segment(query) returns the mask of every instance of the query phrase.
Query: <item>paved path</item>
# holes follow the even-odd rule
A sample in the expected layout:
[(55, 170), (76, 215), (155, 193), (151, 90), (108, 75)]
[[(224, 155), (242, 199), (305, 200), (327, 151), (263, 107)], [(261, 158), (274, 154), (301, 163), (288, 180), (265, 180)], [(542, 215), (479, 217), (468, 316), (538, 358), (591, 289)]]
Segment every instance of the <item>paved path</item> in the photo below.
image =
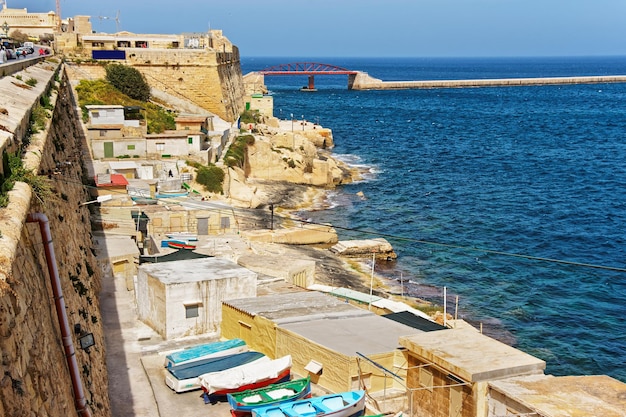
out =
[(139, 321), (137, 317), (133, 291), (127, 291), (124, 278), (114, 278), (109, 275), (103, 279), (103, 287), (100, 298), (107, 353), (107, 364), (109, 379), (109, 393), (113, 417), (158, 417), (183, 416), (187, 417), (204, 416), (226, 417), (230, 416), (229, 408), (225, 402), (214, 405), (205, 405), (199, 391), (177, 394), (166, 386), (164, 380), (164, 356), (158, 353), (193, 344), (216, 340), (216, 335), (168, 342), (164, 340), (150, 328)]

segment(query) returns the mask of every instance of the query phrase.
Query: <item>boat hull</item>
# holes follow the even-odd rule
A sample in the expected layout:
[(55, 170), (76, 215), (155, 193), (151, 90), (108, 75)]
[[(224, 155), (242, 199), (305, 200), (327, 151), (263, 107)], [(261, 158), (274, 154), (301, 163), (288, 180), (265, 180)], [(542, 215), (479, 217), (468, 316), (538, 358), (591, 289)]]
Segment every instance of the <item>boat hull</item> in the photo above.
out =
[[(165, 381), (166, 385), (177, 393), (200, 389), (202, 388), (201, 381), (201, 375), (212, 372), (214, 373), (225, 371), (231, 368), (239, 367), (243, 365), (255, 363), (270, 362), (269, 358), (258, 352), (245, 352), (234, 356), (238, 356), (238, 358), (227, 357), (227, 359), (219, 358), (214, 358), (219, 360), (218, 361), (197, 367), (193, 367), (179, 370), (175, 369), (177, 367), (169, 368), (165, 376)], [(251, 353), (259, 355), (247, 355)]]
[(245, 417), (250, 416), (253, 408), (257, 408), (263, 406), (280, 404), (311, 397), (311, 390), (310, 377), (301, 379), (292, 380), (282, 383), (272, 384), (260, 389), (242, 391), (238, 393), (231, 393), (227, 394), (227, 400), (231, 408), (231, 415), (234, 417)]
[(217, 398), (225, 397), (226, 394), (265, 387), (271, 384), (288, 381), (290, 376), (290, 371), (292, 363), (291, 356), (287, 356), (264, 363), (253, 363), (230, 369), (225, 371), (205, 374), (200, 377), (202, 388), (205, 393), (205, 401), (209, 400), (214, 403)]
[(232, 340), (221, 341), (210, 343), (197, 345), (189, 348), (173, 352), (166, 356), (164, 366), (169, 368), (169, 367), (181, 365), (190, 362), (217, 357), (231, 355), (247, 351), (248, 347), (242, 339), (230, 339)]
[(365, 391), (359, 390), (327, 395), (318, 397), (281, 404), (255, 408), (252, 411), (252, 417), (294, 417), (298, 416), (305, 417), (355, 417), (362, 416), (365, 411)]

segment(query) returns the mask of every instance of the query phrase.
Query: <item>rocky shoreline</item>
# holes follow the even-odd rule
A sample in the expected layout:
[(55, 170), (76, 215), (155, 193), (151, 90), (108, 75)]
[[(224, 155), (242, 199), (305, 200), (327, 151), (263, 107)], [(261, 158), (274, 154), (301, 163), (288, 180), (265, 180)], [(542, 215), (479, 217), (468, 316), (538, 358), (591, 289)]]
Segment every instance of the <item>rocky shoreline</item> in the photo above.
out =
[[(244, 183), (248, 190), (244, 193), (255, 195), (257, 203), (255, 207), (247, 206), (252, 200), (241, 199), (241, 190), (229, 190), (231, 204), (235, 205), (244, 201), (243, 206), (251, 212), (260, 212), (259, 218), (262, 225), (267, 216), (270, 205), (274, 205), (274, 228), (300, 228), (304, 220), (300, 213), (312, 210), (324, 210), (330, 206), (327, 199), (329, 191), (348, 183), (361, 180), (367, 172), (332, 157), (332, 132), (328, 129), (309, 123), (299, 132), (291, 131), (291, 121), (280, 121), (273, 118), (265, 121), (269, 124), (260, 124), (253, 126), (250, 132), (255, 138), (255, 147), (247, 152), (254, 153), (260, 152), (259, 144), (278, 144), (291, 141), (298, 143), (297, 147), (289, 149), (281, 148), (284, 158), (298, 158), (289, 153), (310, 153), (311, 145), (315, 146), (315, 158), (326, 162), (329, 169), (333, 171), (332, 178), (323, 184), (311, 184), (304, 170), (296, 176), (285, 167), (281, 170), (271, 170), (277, 174), (275, 178), (264, 178), (258, 174), (267, 169), (267, 158), (263, 159), (248, 158), (249, 167), (245, 170), (253, 175), (241, 176), (244, 172), (238, 172), (240, 185)], [(325, 285), (349, 288), (360, 292), (369, 293), (371, 281), (371, 258), (346, 258), (329, 251), (329, 243), (309, 244), (299, 244), (297, 242), (286, 249), (298, 256), (316, 260), (316, 281)], [(436, 309), (430, 302), (414, 297), (407, 296), (402, 289), (403, 284), (384, 275), (374, 272), (372, 293), (376, 295), (403, 301), (415, 308), (422, 308), (432, 312)], [(387, 269), (391, 266), (384, 266), (383, 270)]]

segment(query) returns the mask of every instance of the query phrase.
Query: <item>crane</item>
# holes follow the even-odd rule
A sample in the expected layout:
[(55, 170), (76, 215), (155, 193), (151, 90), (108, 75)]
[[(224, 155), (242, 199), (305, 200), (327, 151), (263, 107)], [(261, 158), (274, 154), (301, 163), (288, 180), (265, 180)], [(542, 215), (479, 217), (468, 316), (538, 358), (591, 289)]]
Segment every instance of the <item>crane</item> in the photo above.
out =
[[(62, 20), (61, 13), (61, 9), (60, 0), (56, 0), (56, 15), (57, 19), (56, 23), (57, 27), (57, 31), (61, 32)], [(6, 0), (5, 0), (5, 4), (6, 4)]]
[[(118, 10), (114, 19), (116, 23), (116, 32), (119, 32), (120, 28), (120, 18), (119, 20), (120, 11)], [(111, 20), (112, 18), (105, 16), (99, 16), (97, 17), (101, 20)]]

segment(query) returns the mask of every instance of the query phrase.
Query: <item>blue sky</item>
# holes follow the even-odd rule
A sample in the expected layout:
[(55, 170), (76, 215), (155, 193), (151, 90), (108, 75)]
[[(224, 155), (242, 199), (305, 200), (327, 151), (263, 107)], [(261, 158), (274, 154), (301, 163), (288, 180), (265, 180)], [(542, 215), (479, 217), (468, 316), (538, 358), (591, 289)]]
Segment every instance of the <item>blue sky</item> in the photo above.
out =
[[(318, 0), (106, 0), (60, 0), (62, 16), (90, 15), (95, 31), (116, 32), (115, 16), (119, 13), (120, 29), (138, 33), (163, 33), (206, 32), (209, 28), (220, 29), (239, 48), (242, 56), (347, 57), (457, 57), (626, 55), (626, 0)], [(55, 10), (55, 0), (7, 1), (8, 7), (40, 11)]]

